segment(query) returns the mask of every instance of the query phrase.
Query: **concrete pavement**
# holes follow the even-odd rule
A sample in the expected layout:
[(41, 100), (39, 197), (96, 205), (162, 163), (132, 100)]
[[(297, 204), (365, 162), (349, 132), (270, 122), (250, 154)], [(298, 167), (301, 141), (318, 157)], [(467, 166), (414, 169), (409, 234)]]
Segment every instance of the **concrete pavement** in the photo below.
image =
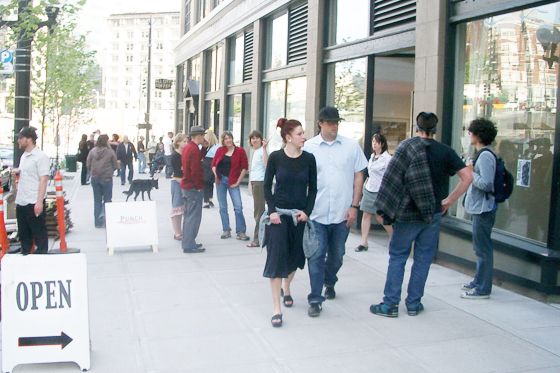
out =
[[(387, 264), (387, 241), (384, 231), (374, 231), (370, 236), (369, 252), (356, 253), (352, 250), (359, 242), (358, 233), (351, 233), (347, 245), (347, 255), (339, 277), (336, 300), (325, 302), (321, 317), (313, 319), (307, 316), (306, 296), (309, 290), (307, 270), (297, 272), (293, 285), (294, 308), (284, 310), (284, 327), (271, 328), (272, 305), (268, 279), (261, 277), (267, 252), (234, 239), (220, 240), (221, 226), (217, 207), (204, 211), (199, 240), (208, 250), (201, 254), (184, 254), (173, 237), (169, 216), (171, 203), (169, 181), (162, 177), (151, 197), (157, 201), (159, 244), (159, 254), (153, 254), (149, 247), (117, 249), (112, 258), (106, 254), (104, 229), (94, 229), (92, 192), (90, 186), (80, 186), (78, 173), (75, 178), (64, 185), (69, 197), (74, 228), (67, 238), (68, 245), (87, 253), (88, 263), (92, 372), (112, 373), (231, 372), (505, 372), (560, 372), (560, 309), (495, 286), (490, 300), (467, 300), (459, 298), (461, 285), (470, 279), (465, 275), (438, 265), (432, 266), (423, 302), (427, 311), (416, 317), (408, 317), (402, 303), (398, 319), (388, 319), (370, 314), (369, 305), (381, 301)], [(13, 372), (77, 372), (79, 367), (70, 363), (19, 366)], [(244, 189), (244, 211), (250, 235), (254, 226), (251, 198)], [(114, 201), (124, 201), (123, 186), (114, 178)]]

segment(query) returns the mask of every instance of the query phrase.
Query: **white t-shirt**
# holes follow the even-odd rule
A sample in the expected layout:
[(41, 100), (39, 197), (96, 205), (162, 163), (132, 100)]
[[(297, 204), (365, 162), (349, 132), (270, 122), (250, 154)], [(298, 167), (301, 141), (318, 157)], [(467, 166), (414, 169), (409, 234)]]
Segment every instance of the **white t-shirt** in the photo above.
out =
[(164, 146), (164, 154), (167, 156), (171, 156), (173, 153), (172, 145), (172, 141), (171, 138), (167, 137), (164, 137), (163, 141), (162, 139), (162, 142)]
[(265, 166), (263, 158), (263, 146), (253, 152), (250, 169), (249, 176), (250, 181), (264, 181), (265, 171)]
[(41, 176), (48, 176), (50, 168), (50, 158), (42, 151), (36, 147), (30, 152), (25, 152), (21, 155), (19, 170), (20, 168), (20, 174), (17, 193), (15, 201), (17, 205), (23, 206), (36, 203), (39, 190), (39, 180)]
[(374, 158), (375, 154), (373, 152), (368, 163), (368, 172), (369, 176), (365, 187), (368, 191), (373, 192), (378, 192), (380, 188), (381, 183), (383, 176), (392, 157), (386, 150), (376, 159)]

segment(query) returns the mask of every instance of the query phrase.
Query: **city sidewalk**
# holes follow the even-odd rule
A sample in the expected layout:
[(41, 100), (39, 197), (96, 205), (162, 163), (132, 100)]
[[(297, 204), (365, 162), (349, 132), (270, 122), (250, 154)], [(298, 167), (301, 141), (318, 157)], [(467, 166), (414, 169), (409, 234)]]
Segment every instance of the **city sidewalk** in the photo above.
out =
[[(307, 269), (297, 272), (292, 289), (294, 308), (284, 310), (284, 327), (271, 328), (272, 304), (269, 283), (262, 275), (266, 252), (258, 248), (247, 248), (245, 243), (234, 239), (220, 240), (221, 225), (217, 207), (204, 210), (199, 240), (208, 250), (201, 254), (184, 254), (172, 233), (169, 216), (171, 202), (169, 180), (159, 177), (159, 190), (152, 191), (152, 197), (157, 203), (159, 243), (159, 254), (153, 254), (149, 247), (116, 249), (114, 257), (106, 255), (105, 230), (94, 228), (92, 192), (90, 186), (80, 186), (78, 173), (73, 181), (65, 181), (74, 227), (67, 237), (68, 246), (87, 254), (88, 266), (92, 372), (114, 373), (166, 372), (392, 372), (560, 372), (560, 309), (497, 287), (489, 300), (465, 300), (460, 298), (460, 286), (470, 279), (459, 272), (437, 265), (432, 266), (423, 301), (426, 311), (416, 317), (408, 317), (402, 304), (398, 319), (378, 317), (369, 313), (369, 305), (381, 301), (387, 264), (387, 240), (384, 232), (376, 230), (371, 234), (369, 252), (356, 253), (352, 250), (359, 242), (359, 235), (352, 232), (347, 243), (347, 253), (337, 286), (337, 299), (325, 302), (320, 318), (308, 318), (306, 297), (309, 290)], [(13, 372), (78, 372), (78, 367), (73, 363), (19, 366)], [(246, 189), (242, 191), (249, 236), (253, 233), (252, 201)], [(123, 188), (115, 177), (113, 201), (124, 201)]]

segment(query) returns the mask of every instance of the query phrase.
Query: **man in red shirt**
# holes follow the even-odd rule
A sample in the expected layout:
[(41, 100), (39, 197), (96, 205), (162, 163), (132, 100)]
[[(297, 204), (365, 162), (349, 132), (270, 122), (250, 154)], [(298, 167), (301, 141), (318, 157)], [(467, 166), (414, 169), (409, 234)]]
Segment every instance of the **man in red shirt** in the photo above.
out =
[(199, 147), (204, 141), (204, 128), (197, 126), (193, 126), (190, 130), (190, 134), (191, 139), (183, 149), (181, 159), (183, 176), (181, 182), (182, 195), (185, 202), (184, 207), (182, 248), (184, 253), (200, 253), (206, 251), (202, 244), (196, 244), (196, 237), (198, 233), (201, 221), (202, 213), (203, 189), (204, 184), (203, 179), (202, 158), (202, 154)]

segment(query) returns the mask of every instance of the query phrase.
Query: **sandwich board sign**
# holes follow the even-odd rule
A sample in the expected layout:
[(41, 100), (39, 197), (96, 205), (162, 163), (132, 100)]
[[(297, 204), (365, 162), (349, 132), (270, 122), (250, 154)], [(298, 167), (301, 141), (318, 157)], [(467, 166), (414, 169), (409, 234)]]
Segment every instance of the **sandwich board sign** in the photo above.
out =
[(8, 254), (3, 257), (1, 274), (2, 292), (2, 373), (12, 372), (17, 365), (35, 363), (76, 362), (82, 370), (90, 370), (90, 346), (87, 283), (87, 266), (85, 254), (76, 253), (61, 255), (32, 255)]
[(105, 204), (105, 216), (108, 254), (112, 256), (115, 247), (126, 247), (151, 246), (154, 253), (158, 252), (158, 239), (156, 205), (156, 201), (136, 201), (132, 202), (113, 202)]

